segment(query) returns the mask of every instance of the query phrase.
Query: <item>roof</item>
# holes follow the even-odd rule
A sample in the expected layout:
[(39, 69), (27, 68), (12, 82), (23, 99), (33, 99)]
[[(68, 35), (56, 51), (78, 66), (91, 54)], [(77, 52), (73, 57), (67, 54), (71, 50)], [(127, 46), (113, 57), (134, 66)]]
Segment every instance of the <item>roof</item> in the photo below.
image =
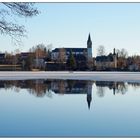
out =
[(3, 60), (5, 59), (5, 53), (0, 53), (0, 59)]
[[(69, 51), (76, 52), (80, 52), (87, 51), (87, 48), (66, 48), (62, 48), (65, 49), (66, 51), (67, 52), (71, 52)], [(57, 48), (52, 51), (53, 52), (59, 52), (60, 49), (63, 49), (61, 48)]]
[(27, 55), (34, 54), (32, 52), (21, 52), (21, 55)]
[(109, 54), (111, 55), (105, 56), (98, 56), (96, 57), (96, 61), (101, 62), (112, 62), (113, 60), (113, 55)]
[(32, 54), (34, 53), (30, 52), (21, 52), (20, 54), (20, 58), (23, 59), (25, 59)]
[(0, 57), (5, 57), (5, 53), (0, 53)]

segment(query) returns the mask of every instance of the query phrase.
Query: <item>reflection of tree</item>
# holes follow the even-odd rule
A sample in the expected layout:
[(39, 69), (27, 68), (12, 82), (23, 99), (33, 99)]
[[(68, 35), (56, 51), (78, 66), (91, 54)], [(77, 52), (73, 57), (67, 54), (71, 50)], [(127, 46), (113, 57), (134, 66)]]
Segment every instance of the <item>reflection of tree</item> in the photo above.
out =
[(47, 84), (46, 86), (43, 82), (43, 80), (36, 80), (34, 81), (29, 81), (29, 85), (30, 85), (28, 89), (28, 91), (38, 97), (42, 97), (45, 96), (45, 95), (48, 90)]
[(67, 83), (63, 80), (59, 80), (58, 85), (59, 90), (61, 94), (64, 94), (65, 92), (65, 83)]
[[(7, 83), (9, 82), (5, 81), (4, 84), (3, 81), (0, 82), (1, 84), (3, 83), (4, 90), (5, 89), (6, 90), (11, 89), (12, 90), (14, 88), (13, 85)], [(2, 86), (1, 87), (2, 89)]]
[(69, 90), (70, 91), (72, 91), (72, 89), (74, 86), (76, 81), (72, 80), (68, 80), (67, 82)]
[(139, 88), (140, 87), (140, 83), (136, 83), (128, 82), (128, 85), (131, 85), (135, 90)]
[(125, 94), (127, 92), (128, 88), (128, 86), (123, 82), (118, 82), (118, 84), (116, 85), (118, 85), (117, 89), (117, 93)]
[(127, 92), (128, 88), (128, 86), (123, 82), (119, 82), (105, 81), (98, 81), (96, 82), (97, 90), (97, 95), (98, 93), (99, 97), (103, 97), (104, 96), (105, 88), (103, 87), (107, 87), (112, 90), (113, 90), (113, 92), (114, 96), (116, 91), (118, 93), (125, 94)]
[(47, 93), (46, 91), (46, 96), (50, 98), (54, 97), (52, 95), (52, 91), (50, 89)]
[(97, 86), (97, 95), (100, 97), (104, 97), (105, 89), (105, 88), (101, 86)]
[(17, 94), (18, 93), (20, 92), (20, 88), (19, 87), (15, 87), (14, 90)]
[[(0, 81), (0, 88), (5, 88), (6, 90), (10, 89), (11, 90), (15, 90), (13, 91), (18, 92), (22, 89), (26, 89), (30, 94), (37, 96), (35, 97), (44, 97), (46, 94), (46, 96), (51, 98), (53, 94), (53, 92), (57, 93), (68, 94), (76, 94), (81, 93), (83, 94), (88, 93), (92, 90), (91, 85), (94, 83), (91, 81), (71, 80), (19, 80), (21, 81), (14, 80), (8, 81)], [(140, 87), (140, 83), (134, 83), (130, 82), (127, 84), (123, 82), (119, 82), (103, 81), (97, 81), (95, 82), (97, 90), (97, 95), (100, 97), (104, 97), (106, 87), (107, 87), (111, 90), (113, 94), (119, 93), (124, 94), (127, 92), (129, 84), (130, 85), (131, 85), (135, 88), (136, 88)]]
[(51, 97), (51, 92), (49, 92), (50, 85), (50, 82), (46, 83), (48, 84), (44, 83), (44, 80), (23, 80), (17, 81), (11, 80), (13, 81), (0, 81), (0, 88), (2, 88), (2, 87), (6, 89), (10, 89), (16, 91), (14, 92), (19, 92), (21, 88), (22, 89), (27, 89), (28, 92), (38, 97), (43, 97), (48, 91), (49, 93), (49, 96), (47, 97)]

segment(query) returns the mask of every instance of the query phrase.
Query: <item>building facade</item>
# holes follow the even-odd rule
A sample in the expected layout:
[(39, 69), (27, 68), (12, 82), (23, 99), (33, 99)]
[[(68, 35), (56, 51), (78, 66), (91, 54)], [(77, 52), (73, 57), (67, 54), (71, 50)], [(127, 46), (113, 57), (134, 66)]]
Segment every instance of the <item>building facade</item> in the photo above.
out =
[(71, 52), (73, 52), (71, 53), (75, 56), (79, 55), (83, 55), (87, 57), (88, 58), (92, 58), (92, 43), (91, 39), (90, 34), (89, 34), (87, 42), (87, 48), (56, 48), (52, 51), (51, 58), (53, 60), (58, 60), (60, 56), (60, 52), (61, 54), (63, 50), (63, 54), (65, 54), (65, 56), (66, 60), (67, 60)]
[(115, 47), (113, 50), (113, 53), (108, 54), (110, 55), (104, 56), (106, 55), (101, 56), (97, 56), (95, 62), (96, 70), (112, 70), (117, 69), (117, 55), (115, 51)]

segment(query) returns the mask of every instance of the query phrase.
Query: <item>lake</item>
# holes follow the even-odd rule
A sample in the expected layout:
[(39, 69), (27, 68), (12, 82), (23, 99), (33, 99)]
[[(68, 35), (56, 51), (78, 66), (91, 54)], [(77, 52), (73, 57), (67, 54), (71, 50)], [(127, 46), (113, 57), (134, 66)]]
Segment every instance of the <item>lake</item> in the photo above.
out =
[(126, 82), (101, 81), (73, 80), (41, 80), (7, 80), (0, 81), (0, 137), (140, 137), (140, 83)]

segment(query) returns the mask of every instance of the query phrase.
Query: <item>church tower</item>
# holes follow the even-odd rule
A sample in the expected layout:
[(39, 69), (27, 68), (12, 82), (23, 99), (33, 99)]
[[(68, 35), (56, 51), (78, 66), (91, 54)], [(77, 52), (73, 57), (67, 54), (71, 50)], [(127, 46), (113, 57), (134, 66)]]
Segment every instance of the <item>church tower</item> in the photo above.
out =
[(113, 50), (113, 53), (114, 65), (115, 70), (117, 67), (117, 55), (115, 51), (115, 47)]
[(90, 32), (88, 37), (87, 44), (87, 54), (88, 58), (92, 58), (92, 43), (90, 35)]

